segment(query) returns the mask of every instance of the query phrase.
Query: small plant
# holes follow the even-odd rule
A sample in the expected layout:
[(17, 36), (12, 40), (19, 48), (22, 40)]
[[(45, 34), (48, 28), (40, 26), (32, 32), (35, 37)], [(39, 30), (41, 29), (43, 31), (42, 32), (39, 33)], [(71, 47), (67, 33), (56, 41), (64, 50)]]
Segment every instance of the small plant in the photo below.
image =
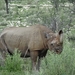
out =
[(5, 70), (7, 70), (11, 72), (12, 71), (21, 71), (23, 67), (24, 62), (22, 58), (20, 56), (20, 52), (16, 51), (18, 50), (16, 49), (13, 54), (11, 57), (11, 55), (7, 55), (5, 62)]

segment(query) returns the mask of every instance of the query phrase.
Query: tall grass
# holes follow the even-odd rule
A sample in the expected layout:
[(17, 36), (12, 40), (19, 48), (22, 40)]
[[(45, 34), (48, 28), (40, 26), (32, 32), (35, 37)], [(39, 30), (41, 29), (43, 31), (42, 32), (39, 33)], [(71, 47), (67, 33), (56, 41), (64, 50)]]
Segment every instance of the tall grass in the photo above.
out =
[(16, 51), (18, 50), (16, 49), (13, 54), (13, 56), (7, 55), (6, 59), (5, 60), (5, 66), (2, 68), (5, 70), (10, 71), (8, 72), (15, 71), (13, 72), (17, 71), (21, 71), (23, 66), (22, 64), (24, 64), (24, 62), (22, 58), (20, 58), (20, 52)]
[[(63, 52), (59, 55), (55, 54), (51, 53), (53, 52), (48, 51), (46, 58), (43, 58), (42, 62), (41, 60), (41, 65), (39, 74), (37, 75), (75, 75), (75, 49), (70, 46), (72, 45), (68, 42), (67, 38), (63, 41), (65, 41), (64, 44)], [(30, 73), (30, 67), (31, 65), (29, 61), (30, 61), (30, 59), (26, 60), (25, 66), (24, 70), (22, 64), (23, 64), (23, 60), (20, 58), (19, 54), (16, 53), (16, 55), (15, 53), (13, 57), (12, 55), (13, 59), (12, 61), (9, 55), (6, 59), (5, 69), (7, 70), (2, 69), (4, 70), (1, 70), (0, 75), (33, 75)], [(29, 69), (25, 69), (28, 67)]]

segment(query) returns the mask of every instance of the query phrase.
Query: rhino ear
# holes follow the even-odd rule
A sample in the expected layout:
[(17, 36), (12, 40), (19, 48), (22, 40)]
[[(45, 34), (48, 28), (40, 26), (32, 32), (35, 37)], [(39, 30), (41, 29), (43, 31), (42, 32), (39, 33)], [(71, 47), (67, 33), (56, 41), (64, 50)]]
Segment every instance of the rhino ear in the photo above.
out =
[(60, 42), (63, 42), (63, 34), (62, 36), (63, 32), (61, 29), (59, 32), (60, 38)]
[(61, 29), (59, 32), (59, 35), (63, 34), (63, 31)]
[(45, 38), (50, 39), (52, 37), (53, 33), (45, 33)]
[(45, 38), (49, 39), (49, 34), (47, 33), (45, 33)]

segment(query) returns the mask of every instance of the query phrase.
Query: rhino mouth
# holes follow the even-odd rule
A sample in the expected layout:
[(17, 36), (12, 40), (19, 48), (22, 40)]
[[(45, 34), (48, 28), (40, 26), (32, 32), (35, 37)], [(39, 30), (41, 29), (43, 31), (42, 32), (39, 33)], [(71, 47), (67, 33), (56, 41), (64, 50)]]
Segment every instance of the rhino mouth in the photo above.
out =
[(58, 47), (55, 47), (49, 50), (53, 51), (51, 52), (57, 54), (61, 54), (62, 52), (62, 48)]
[(55, 51), (57, 54), (61, 54), (62, 50), (58, 49), (55, 49)]

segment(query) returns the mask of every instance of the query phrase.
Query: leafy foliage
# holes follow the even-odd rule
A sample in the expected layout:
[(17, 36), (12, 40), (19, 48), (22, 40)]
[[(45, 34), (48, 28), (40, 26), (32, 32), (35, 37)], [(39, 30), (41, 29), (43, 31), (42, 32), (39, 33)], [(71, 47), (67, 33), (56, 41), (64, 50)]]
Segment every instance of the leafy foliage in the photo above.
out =
[(13, 71), (21, 71), (23, 67), (22, 63), (23, 65), (24, 63), (24, 62), (22, 58), (20, 58), (20, 53), (17, 53), (17, 50), (15, 50), (13, 56), (7, 55), (5, 62), (5, 66), (4, 69), (10, 72)]
[[(55, 1), (51, 0), (45, 0), (47, 1), (43, 0), (34, 0), (36, 1), (32, 0), (34, 1), (30, 0), (20, 0), (16, 1), (18, 0), (14, 0), (12, 1), (8, 0), (10, 4), (9, 5), (9, 12), (11, 12), (7, 15), (5, 11), (0, 11), (1, 18), (0, 19), (0, 24), (2, 28), (2, 25), (9, 26), (25, 26), (37, 24), (42, 24), (54, 29), (55, 27), (56, 29), (54, 30), (62, 29), (64, 26), (67, 30), (67, 25), (71, 26), (69, 27), (74, 26), (75, 23), (74, 18), (75, 20), (74, 12), (75, 14), (74, 9), (75, 7), (73, 6), (75, 5), (68, 2), (70, 1), (66, 0), (61, 1), (63, 0), (53, 0)], [(0, 2), (3, 3), (5, 2)]]

